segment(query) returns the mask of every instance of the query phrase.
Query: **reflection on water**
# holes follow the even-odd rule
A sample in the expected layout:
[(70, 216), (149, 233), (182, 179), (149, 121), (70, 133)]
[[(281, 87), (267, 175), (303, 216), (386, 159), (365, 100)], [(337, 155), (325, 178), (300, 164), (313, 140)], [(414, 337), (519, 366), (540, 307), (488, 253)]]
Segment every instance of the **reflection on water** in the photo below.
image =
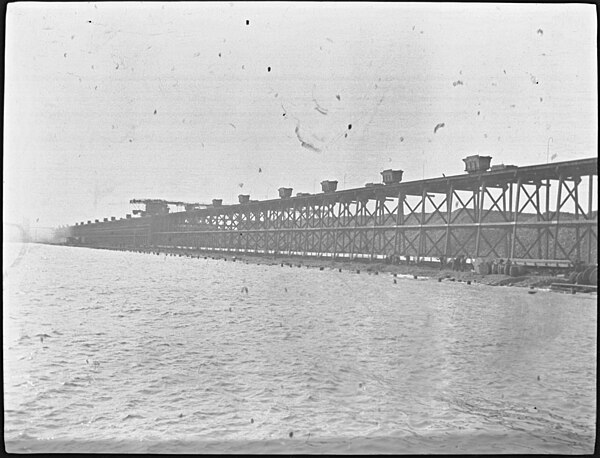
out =
[[(41, 450), (100, 440), (127, 451), (195, 451), (200, 443), (222, 451), (237, 444), (255, 444), (255, 453), (274, 451), (268, 444), (328, 444), (332, 453), (346, 452), (349, 443), (368, 452), (392, 444), (419, 451), (432, 446), (431, 436), (441, 438), (439, 452), (454, 443), (448, 437), (475, 437), (483, 452), (505, 451), (508, 434), (523, 451), (591, 452), (594, 441), (596, 392), (596, 307), (594, 298), (541, 292), (533, 296), (519, 289), (397, 279), (332, 270), (294, 269), (209, 260), (31, 244), (20, 262), (7, 271), (4, 290), (5, 439), (25, 449), (37, 446), (37, 439), (52, 439)], [(20, 251), (20, 245), (5, 247), (5, 260)]]

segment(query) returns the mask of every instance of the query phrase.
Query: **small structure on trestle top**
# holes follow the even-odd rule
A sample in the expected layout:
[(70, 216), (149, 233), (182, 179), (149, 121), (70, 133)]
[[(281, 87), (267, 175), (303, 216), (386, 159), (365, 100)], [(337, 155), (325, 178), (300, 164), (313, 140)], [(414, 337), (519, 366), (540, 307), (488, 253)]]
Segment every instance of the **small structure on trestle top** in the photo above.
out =
[(152, 215), (163, 215), (169, 213), (169, 208), (166, 202), (159, 200), (148, 200), (145, 202), (146, 208), (146, 213)]
[(109, 221), (108, 218), (103, 218), (103, 222), (108, 222)]
[(491, 156), (485, 156), (474, 155), (464, 158), (463, 160), (465, 163), (465, 171), (470, 174), (479, 173), (487, 171), (490, 167), (490, 163), (492, 158)]
[(113, 216), (109, 219), (112, 221), (116, 221), (116, 217)]
[(321, 182), (322, 191), (326, 193), (336, 192), (338, 181), (332, 180), (325, 180)]
[(514, 165), (497, 164), (499, 165), (497, 165), (491, 166), (490, 171), (507, 170), (511, 169), (515, 169), (518, 167)]
[(242, 204), (249, 203), (250, 199), (250, 195), (245, 195), (241, 194), (237, 196), (240, 204)]
[(222, 199), (212, 199), (212, 203), (213, 207), (220, 207), (222, 204)]
[(388, 185), (393, 184), (400, 183), (402, 180), (403, 174), (403, 170), (395, 170), (389, 169), (381, 172), (380, 172), (382, 176), (384, 184)]
[(126, 219), (131, 219), (132, 217), (132, 215), (130, 214), (126, 214)]
[(368, 188), (372, 188), (381, 187), (385, 185), (381, 183), (365, 183), (364, 187)]
[(292, 193), (293, 188), (288, 188), (282, 187), (278, 189), (280, 199), (281, 198), (290, 198)]
[(189, 212), (200, 209), (201, 207), (201, 205), (200, 204), (190, 203), (185, 203), (184, 206), (186, 212)]

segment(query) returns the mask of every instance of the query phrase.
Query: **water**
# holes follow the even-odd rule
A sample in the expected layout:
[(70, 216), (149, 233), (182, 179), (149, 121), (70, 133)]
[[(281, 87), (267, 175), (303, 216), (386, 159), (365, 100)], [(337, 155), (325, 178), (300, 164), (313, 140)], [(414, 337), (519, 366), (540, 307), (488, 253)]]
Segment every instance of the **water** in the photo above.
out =
[(592, 453), (595, 437), (597, 310), (594, 297), (540, 292), (532, 296), (524, 289), (402, 279), (337, 271), (260, 265), (57, 246), (7, 244), (4, 248), (4, 369), (5, 435), (8, 451), (120, 451), (161, 453), (232, 452), (264, 453), (293, 451), (307, 453), (487, 452)]

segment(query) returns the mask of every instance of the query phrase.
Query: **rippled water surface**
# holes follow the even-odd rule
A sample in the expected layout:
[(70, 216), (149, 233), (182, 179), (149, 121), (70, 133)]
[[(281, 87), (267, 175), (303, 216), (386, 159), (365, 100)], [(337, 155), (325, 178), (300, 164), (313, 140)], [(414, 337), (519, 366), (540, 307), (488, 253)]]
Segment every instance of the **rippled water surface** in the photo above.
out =
[(13, 244), (4, 247), (4, 381), (5, 435), (8, 451), (122, 451), (151, 452), (244, 451), (252, 453), (288, 451), (343, 453), (486, 452), (591, 453), (595, 438), (597, 308), (594, 297), (540, 292), (532, 296), (524, 289), (400, 279), (394, 285), (391, 276), (249, 264), (67, 247)]

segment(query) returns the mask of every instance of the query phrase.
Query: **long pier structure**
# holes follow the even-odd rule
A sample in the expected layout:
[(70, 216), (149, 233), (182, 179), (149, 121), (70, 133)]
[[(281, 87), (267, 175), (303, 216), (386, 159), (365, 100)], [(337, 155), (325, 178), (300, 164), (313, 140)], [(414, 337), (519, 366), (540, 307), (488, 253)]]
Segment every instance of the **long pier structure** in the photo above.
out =
[(70, 243), (84, 246), (108, 248), (182, 248), (196, 250), (330, 257), (337, 259), (358, 259), (446, 258), (464, 255), (469, 258), (504, 258), (530, 265), (564, 266), (576, 262), (597, 264), (598, 211), (597, 189), (598, 159), (593, 158), (521, 167), (500, 165), (489, 168), (490, 157), (471, 156), (465, 159), (468, 174), (401, 182), (402, 171), (383, 171), (385, 184), (368, 184), (361, 188), (336, 190), (337, 182), (324, 181), (322, 193), (291, 196), (291, 188), (279, 188), (281, 198), (254, 202), (241, 195), (239, 204), (223, 205), (219, 199), (201, 209), (192, 205), (179, 212), (157, 211), (155, 199), (141, 216), (82, 223), (68, 227)]

